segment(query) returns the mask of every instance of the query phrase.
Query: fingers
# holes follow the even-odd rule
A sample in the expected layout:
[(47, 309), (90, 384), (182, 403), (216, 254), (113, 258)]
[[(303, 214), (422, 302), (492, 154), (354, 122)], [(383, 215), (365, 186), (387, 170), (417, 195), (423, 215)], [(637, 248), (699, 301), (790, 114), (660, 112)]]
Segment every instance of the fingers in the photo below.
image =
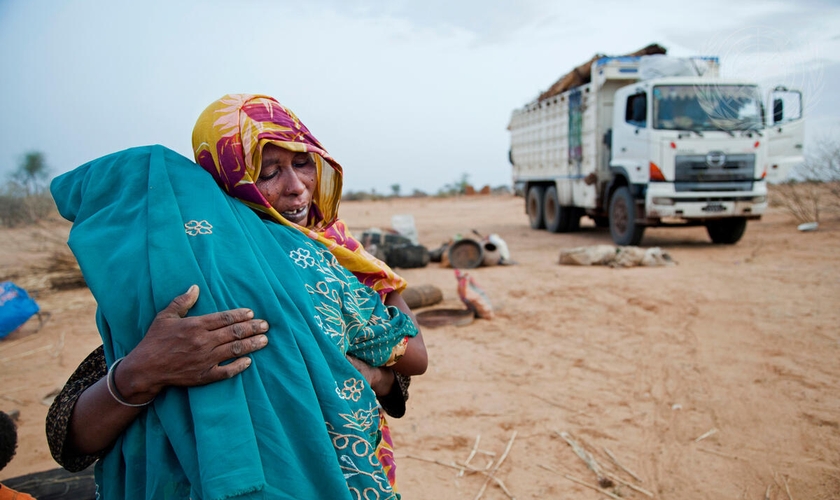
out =
[(267, 332), (269, 328), (268, 322), (262, 320), (252, 320), (235, 323), (219, 329), (215, 332), (219, 345), (245, 339)]
[(268, 323), (263, 320), (255, 320), (242, 323), (238, 323), (217, 331), (219, 338), (217, 346), (214, 350), (214, 356), (220, 363), (228, 360), (232, 358), (238, 358), (254, 352), (263, 348), (268, 344), (268, 337), (262, 333), (268, 332)]
[(267, 345), (268, 339), (266, 335), (258, 335), (244, 339), (232, 341), (220, 347), (225, 359), (236, 358), (228, 364), (219, 364), (210, 369), (202, 383), (208, 383), (233, 377), (248, 368), (252, 363), (251, 358), (244, 356), (261, 349)]
[(265, 335), (256, 335), (256, 336), (241, 340), (236, 340), (228, 343), (220, 347), (222, 353), (226, 359), (243, 356), (254, 352), (266, 346), (268, 342), (268, 337)]
[[(203, 385), (235, 376), (245, 370), (252, 363), (248, 355), (265, 347), (269, 340), (264, 334), (270, 328), (266, 321), (254, 318), (254, 312), (247, 308), (232, 309), (204, 315), (185, 317), (198, 300), (200, 287), (193, 285), (183, 294), (174, 298), (170, 304), (158, 314), (141, 342), (146, 347), (144, 351), (152, 353), (153, 362), (164, 367), (153, 372), (163, 373), (164, 385), (189, 386)], [(181, 353), (174, 357), (166, 354)]]
[[(216, 330), (246, 322), (254, 318), (254, 312), (247, 308), (239, 308), (198, 316), (191, 318), (191, 327), (208, 331)], [(184, 318), (192, 307), (196, 304), (200, 291), (198, 285), (192, 285), (185, 293), (174, 298), (171, 303), (158, 314), (156, 318)], [(238, 325), (234, 332), (238, 338), (249, 335), (248, 329)]]
[(252, 364), (252, 360), (247, 357), (241, 357), (228, 364), (215, 366), (207, 373), (206, 378), (202, 381), (205, 383), (210, 383), (234, 377), (245, 370)]
[(177, 380), (169, 385), (185, 386), (186, 387), (206, 385), (211, 383), (230, 378), (244, 371), (252, 364), (252, 359), (246, 356), (267, 346), (268, 338), (264, 335), (258, 335), (244, 339), (232, 341), (216, 347), (209, 358), (209, 363), (214, 363), (207, 368), (208, 360), (198, 361), (191, 365), (192, 369), (185, 373)]
[(196, 317), (191, 319), (201, 322), (203, 329), (211, 330), (212, 326), (221, 324), (221, 327), (205, 333), (205, 338), (209, 343), (213, 354), (209, 359), (216, 363), (223, 363), (233, 358), (238, 358), (254, 352), (266, 346), (268, 342), (267, 336), (262, 334), (268, 331), (270, 325), (264, 320), (249, 320), (254, 315), (250, 309), (237, 309)]
[[(200, 327), (208, 331), (218, 330), (248, 322), (254, 317), (253, 311), (246, 308), (240, 308), (194, 317), (193, 319), (197, 321)], [(238, 326), (236, 331), (244, 334), (247, 332), (247, 328), (243, 330), (243, 326)]]
[(176, 315), (183, 318), (196, 303), (199, 295), (199, 287), (196, 285), (192, 285), (187, 292), (174, 298), (173, 300), (160, 314), (174, 317)]

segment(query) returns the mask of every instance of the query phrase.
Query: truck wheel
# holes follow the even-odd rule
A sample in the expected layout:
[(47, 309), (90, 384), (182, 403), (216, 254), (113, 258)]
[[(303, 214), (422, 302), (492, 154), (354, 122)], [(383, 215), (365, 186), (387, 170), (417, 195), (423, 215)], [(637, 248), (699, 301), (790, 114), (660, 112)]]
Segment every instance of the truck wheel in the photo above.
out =
[(545, 228), (543, 207), (544, 205), (544, 188), (541, 186), (531, 186), (528, 192), (526, 204), (527, 213), (529, 218), (531, 229), (541, 229)]
[(610, 200), (609, 213), (609, 224), (611, 236), (614, 242), (618, 245), (638, 245), (643, 237), (644, 230), (644, 226), (638, 224), (635, 219), (635, 203), (629, 189), (625, 186), (621, 186), (614, 191)]
[(707, 232), (714, 244), (735, 244), (741, 239), (745, 231), (747, 223), (747, 219), (740, 217), (735, 217), (711, 221), (706, 224)]
[(543, 209), (545, 226), (547, 230), (554, 233), (565, 232), (568, 230), (568, 209), (560, 206), (555, 185), (546, 189), (543, 198)]

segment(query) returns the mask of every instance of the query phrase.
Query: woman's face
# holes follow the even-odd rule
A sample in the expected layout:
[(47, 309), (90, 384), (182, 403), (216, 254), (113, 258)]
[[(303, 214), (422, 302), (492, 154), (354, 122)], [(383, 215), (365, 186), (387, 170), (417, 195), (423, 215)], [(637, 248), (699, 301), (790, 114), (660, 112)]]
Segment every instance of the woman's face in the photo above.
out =
[(256, 187), (273, 208), (289, 221), (301, 225), (305, 225), (310, 208), (316, 183), (316, 165), (308, 153), (296, 153), (271, 144), (266, 144), (262, 151), (262, 163), (259, 177), (256, 181)]

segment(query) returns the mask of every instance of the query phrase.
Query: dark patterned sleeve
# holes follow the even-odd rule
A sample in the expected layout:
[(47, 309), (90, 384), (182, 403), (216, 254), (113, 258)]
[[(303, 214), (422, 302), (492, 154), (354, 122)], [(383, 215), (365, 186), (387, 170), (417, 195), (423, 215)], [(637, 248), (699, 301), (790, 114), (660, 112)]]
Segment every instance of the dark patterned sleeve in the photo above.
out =
[[(105, 360), (103, 347), (99, 346), (78, 366), (52, 404), (46, 417), (46, 433), (50, 451), (56, 462), (70, 472), (78, 472), (87, 468), (103, 456), (108, 450), (92, 455), (75, 455), (64, 449), (69, 431), (69, 421), (77, 401), (83, 392), (107, 374), (107, 365)], [(408, 390), (411, 378), (395, 372), (395, 381), (389, 394), (377, 398), (387, 414), (395, 418), (404, 416), (409, 395)]]
[(405, 415), (406, 407), (406, 403), (409, 397), (408, 389), (411, 381), (410, 377), (394, 372), (395, 377), (394, 382), (389, 393), (378, 397), (379, 403), (388, 415), (395, 418), (400, 418)]
[(52, 404), (48, 412), (46, 420), (46, 434), (51, 453), (56, 462), (70, 472), (78, 472), (90, 466), (105, 454), (106, 450), (94, 455), (75, 455), (64, 449), (69, 432), (69, 422), (76, 403), (82, 393), (107, 374), (107, 366), (103, 346), (99, 346), (78, 366)]

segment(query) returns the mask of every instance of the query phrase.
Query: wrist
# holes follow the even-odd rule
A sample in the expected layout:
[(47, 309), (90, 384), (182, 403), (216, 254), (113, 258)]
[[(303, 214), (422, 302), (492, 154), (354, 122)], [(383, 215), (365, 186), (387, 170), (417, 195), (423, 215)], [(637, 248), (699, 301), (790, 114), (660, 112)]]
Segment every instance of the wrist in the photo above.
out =
[(150, 376), (150, 371), (142, 369), (142, 365), (138, 365), (130, 354), (124, 358), (115, 372), (113, 381), (119, 394), (129, 403), (138, 404), (153, 400), (161, 391), (164, 384), (154, 381)]

